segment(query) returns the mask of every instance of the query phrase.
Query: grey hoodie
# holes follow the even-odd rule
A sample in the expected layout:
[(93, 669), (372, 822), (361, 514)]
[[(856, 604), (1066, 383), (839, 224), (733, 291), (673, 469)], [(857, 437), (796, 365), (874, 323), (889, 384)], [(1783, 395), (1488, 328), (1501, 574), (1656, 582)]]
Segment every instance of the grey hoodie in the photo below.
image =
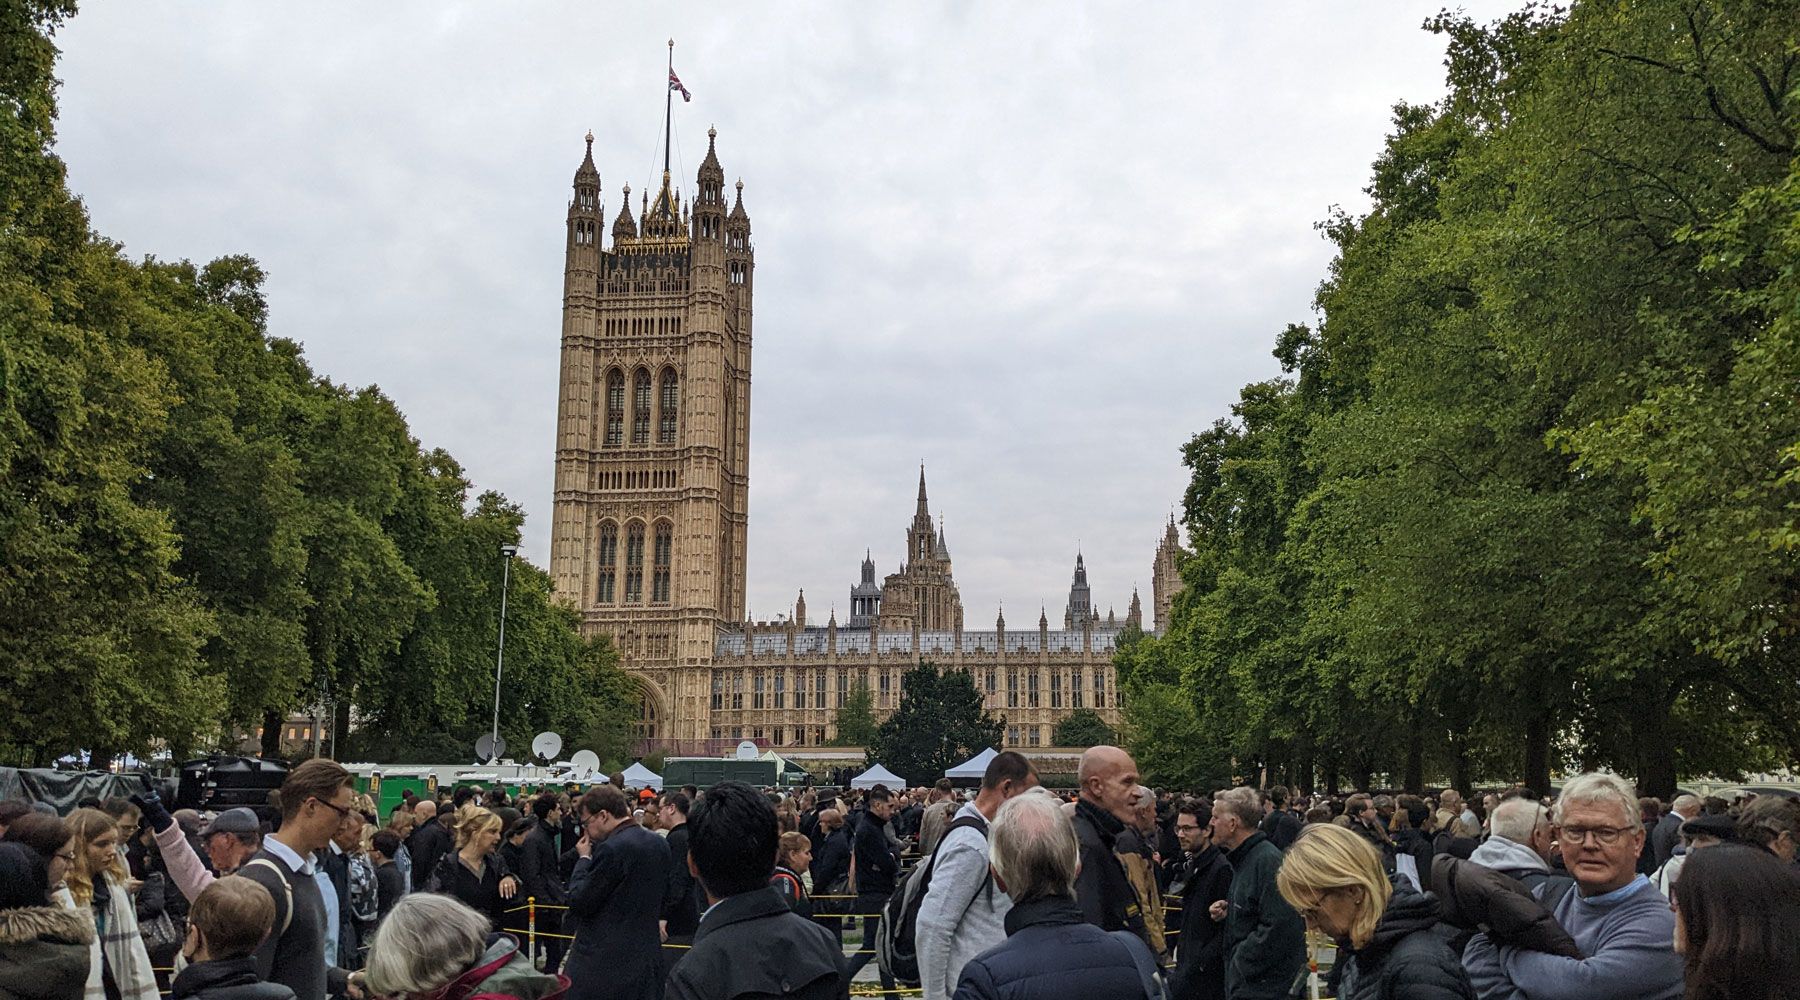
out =
[(1493, 870), (1511, 873), (1525, 871), (1550, 872), (1549, 866), (1537, 852), (1531, 848), (1498, 835), (1492, 835), (1474, 851), (1469, 860), (1474, 863)]

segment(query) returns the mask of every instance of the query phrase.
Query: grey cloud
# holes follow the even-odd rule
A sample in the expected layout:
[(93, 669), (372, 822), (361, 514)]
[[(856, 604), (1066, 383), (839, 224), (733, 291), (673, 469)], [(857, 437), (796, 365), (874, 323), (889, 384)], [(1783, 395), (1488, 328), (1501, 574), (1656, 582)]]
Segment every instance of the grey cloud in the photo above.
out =
[[(1442, 93), (1441, 44), (1417, 28), (1438, 2), (1333, 4), (1063, 3), (741, 5), (93, 4), (64, 30), (62, 152), (99, 228), (137, 254), (203, 259), (246, 251), (267, 266), (275, 332), (304, 342), (315, 368), (340, 382), (381, 385), (405, 410), (418, 437), (458, 456), (480, 488), (497, 488), (527, 508), (527, 553), (541, 565), (547, 552), (564, 209), (584, 130), (593, 128), (610, 220), (626, 182), (636, 198), (659, 173), (665, 38), (677, 37), (676, 66), (695, 99), (675, 108), (678, 176), (688, 187), (714, 123), (727, 178), (743, 177), (758, 250), (752, 463), (751, 608), (763, 617), (785, 610), (803, 586), (815, 617), (844, 602), (865, 547), (888, 573), (899, 554), (921, 459), (928, 462), (934, 510), (945, 511), (969, 621), (987, 623), (1002, 598), (1016, 627), (1033, 624), (1040, 601), (1058, 621), (1078, 539), (1101, 604), (1124, 612), (1134, 581), (1146, 592), (1154, 543), (1185, 482), (1177, 447), (1228, 409), (1242, 383), (1275, 375), (1271, 337), (1288, 322), (1305, 319), (1330, 252), (1311, 227), (1335, 203), (1355, 209), (1396, 100), (1429, 101)], [(1470, 4), (1484, 18), (1510, 5)]]

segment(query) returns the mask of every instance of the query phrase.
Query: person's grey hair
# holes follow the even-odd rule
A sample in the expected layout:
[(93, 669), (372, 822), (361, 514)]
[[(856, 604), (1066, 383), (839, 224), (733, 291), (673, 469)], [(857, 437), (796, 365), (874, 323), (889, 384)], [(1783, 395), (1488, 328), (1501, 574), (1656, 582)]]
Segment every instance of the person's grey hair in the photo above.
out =
[(1671, 804), (1671, 810), (1684, 812), (1691, 811), (1699, 812), (1702, 804), (1699, 797), (1691, 793), (1682, 793), (1675, 798)]
[(1563, 824), (1568, 806), (1578, 804), (1614, 804), (1620, 809), (1621, 826), (1634, 827), (1641, 822), (1636, 790), (1633, 784), (1613, 774), (1595, 772), (1578, 775), (1566, 783), (1556, 801), (1552, 814), (1553, 823)]
[(1064, 815), (1061, 805), (1049, 796), (1019, 795), (1006, 802), (998, 812), (991, 833), (991, 864), (1015, 906), (1054, 895), (1072, 896), (1079, 864), (1079, 845), (1072, 824)]
[(1238, 818), (1249, 829), (1256, 829), (1261, 818), (1260, 800), (1258, 790), (1245, 786), (1219, 792), (1214, 798), (1214, 812), (1224, 811)]
[(1148, 786), (1140, 785), (1135, 788), (1132, 803), (1134, 808), (1141, 809), (1155, 804), (1155, 794)]
[(1528, 845), (1532, 834), (1545, 819), (1547, 810), (1537, 802), (1521, 798), (1514, 798), (1501, 803), (1494, 810), (1490, 818), (1490, 829), (1492, 834), (1520, 845)]
[(489, 918), (449, 895), (423, 892), (404, 895), (378, 927), (367, 957), (365, 977), (370, 992), (378, 997), (428, 994), (449, 984), (475, 964), (483, 956), (490, 927)]

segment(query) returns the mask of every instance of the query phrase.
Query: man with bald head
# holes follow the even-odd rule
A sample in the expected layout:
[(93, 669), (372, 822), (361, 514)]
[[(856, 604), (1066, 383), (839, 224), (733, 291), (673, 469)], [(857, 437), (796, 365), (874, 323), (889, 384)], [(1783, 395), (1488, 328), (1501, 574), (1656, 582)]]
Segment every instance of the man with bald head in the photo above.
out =
[(425, 799), (417, 803), (413, 810), (417, 823), (405, 842), (412, 861), (413, 891), (421, 890), (442, 857), (452, 849), (453, 843), (450, 832), (437, 818), (438, 806), (433, 800)]
[(1107, 931), (1129, 930), (1150, 945), (1141, 904), (1118, 856), (1118, 838), (1135, 819), (1135, 799), (1139, 778), (1137, 767), (1128, 753), (1114, 746), (1095, 746), (1083, 753), (1079, 767), (1080, 798), (1076, 804), (1073, 824), (1080, 847), (1080, 869), (1076, 884), (1076, 895), (1085, 920)]

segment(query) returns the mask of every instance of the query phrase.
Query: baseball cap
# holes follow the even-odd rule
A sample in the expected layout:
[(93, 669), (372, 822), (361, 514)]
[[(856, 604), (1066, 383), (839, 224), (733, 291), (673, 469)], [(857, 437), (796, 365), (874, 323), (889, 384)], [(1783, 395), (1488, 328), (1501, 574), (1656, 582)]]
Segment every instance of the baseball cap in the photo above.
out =
[(202, 837), (209, 837), (217, 833), (237, 834), (260, 833), (261, 823), (255, 813), (247, 807), (236, 807), (220, 812), (201, 832)]

